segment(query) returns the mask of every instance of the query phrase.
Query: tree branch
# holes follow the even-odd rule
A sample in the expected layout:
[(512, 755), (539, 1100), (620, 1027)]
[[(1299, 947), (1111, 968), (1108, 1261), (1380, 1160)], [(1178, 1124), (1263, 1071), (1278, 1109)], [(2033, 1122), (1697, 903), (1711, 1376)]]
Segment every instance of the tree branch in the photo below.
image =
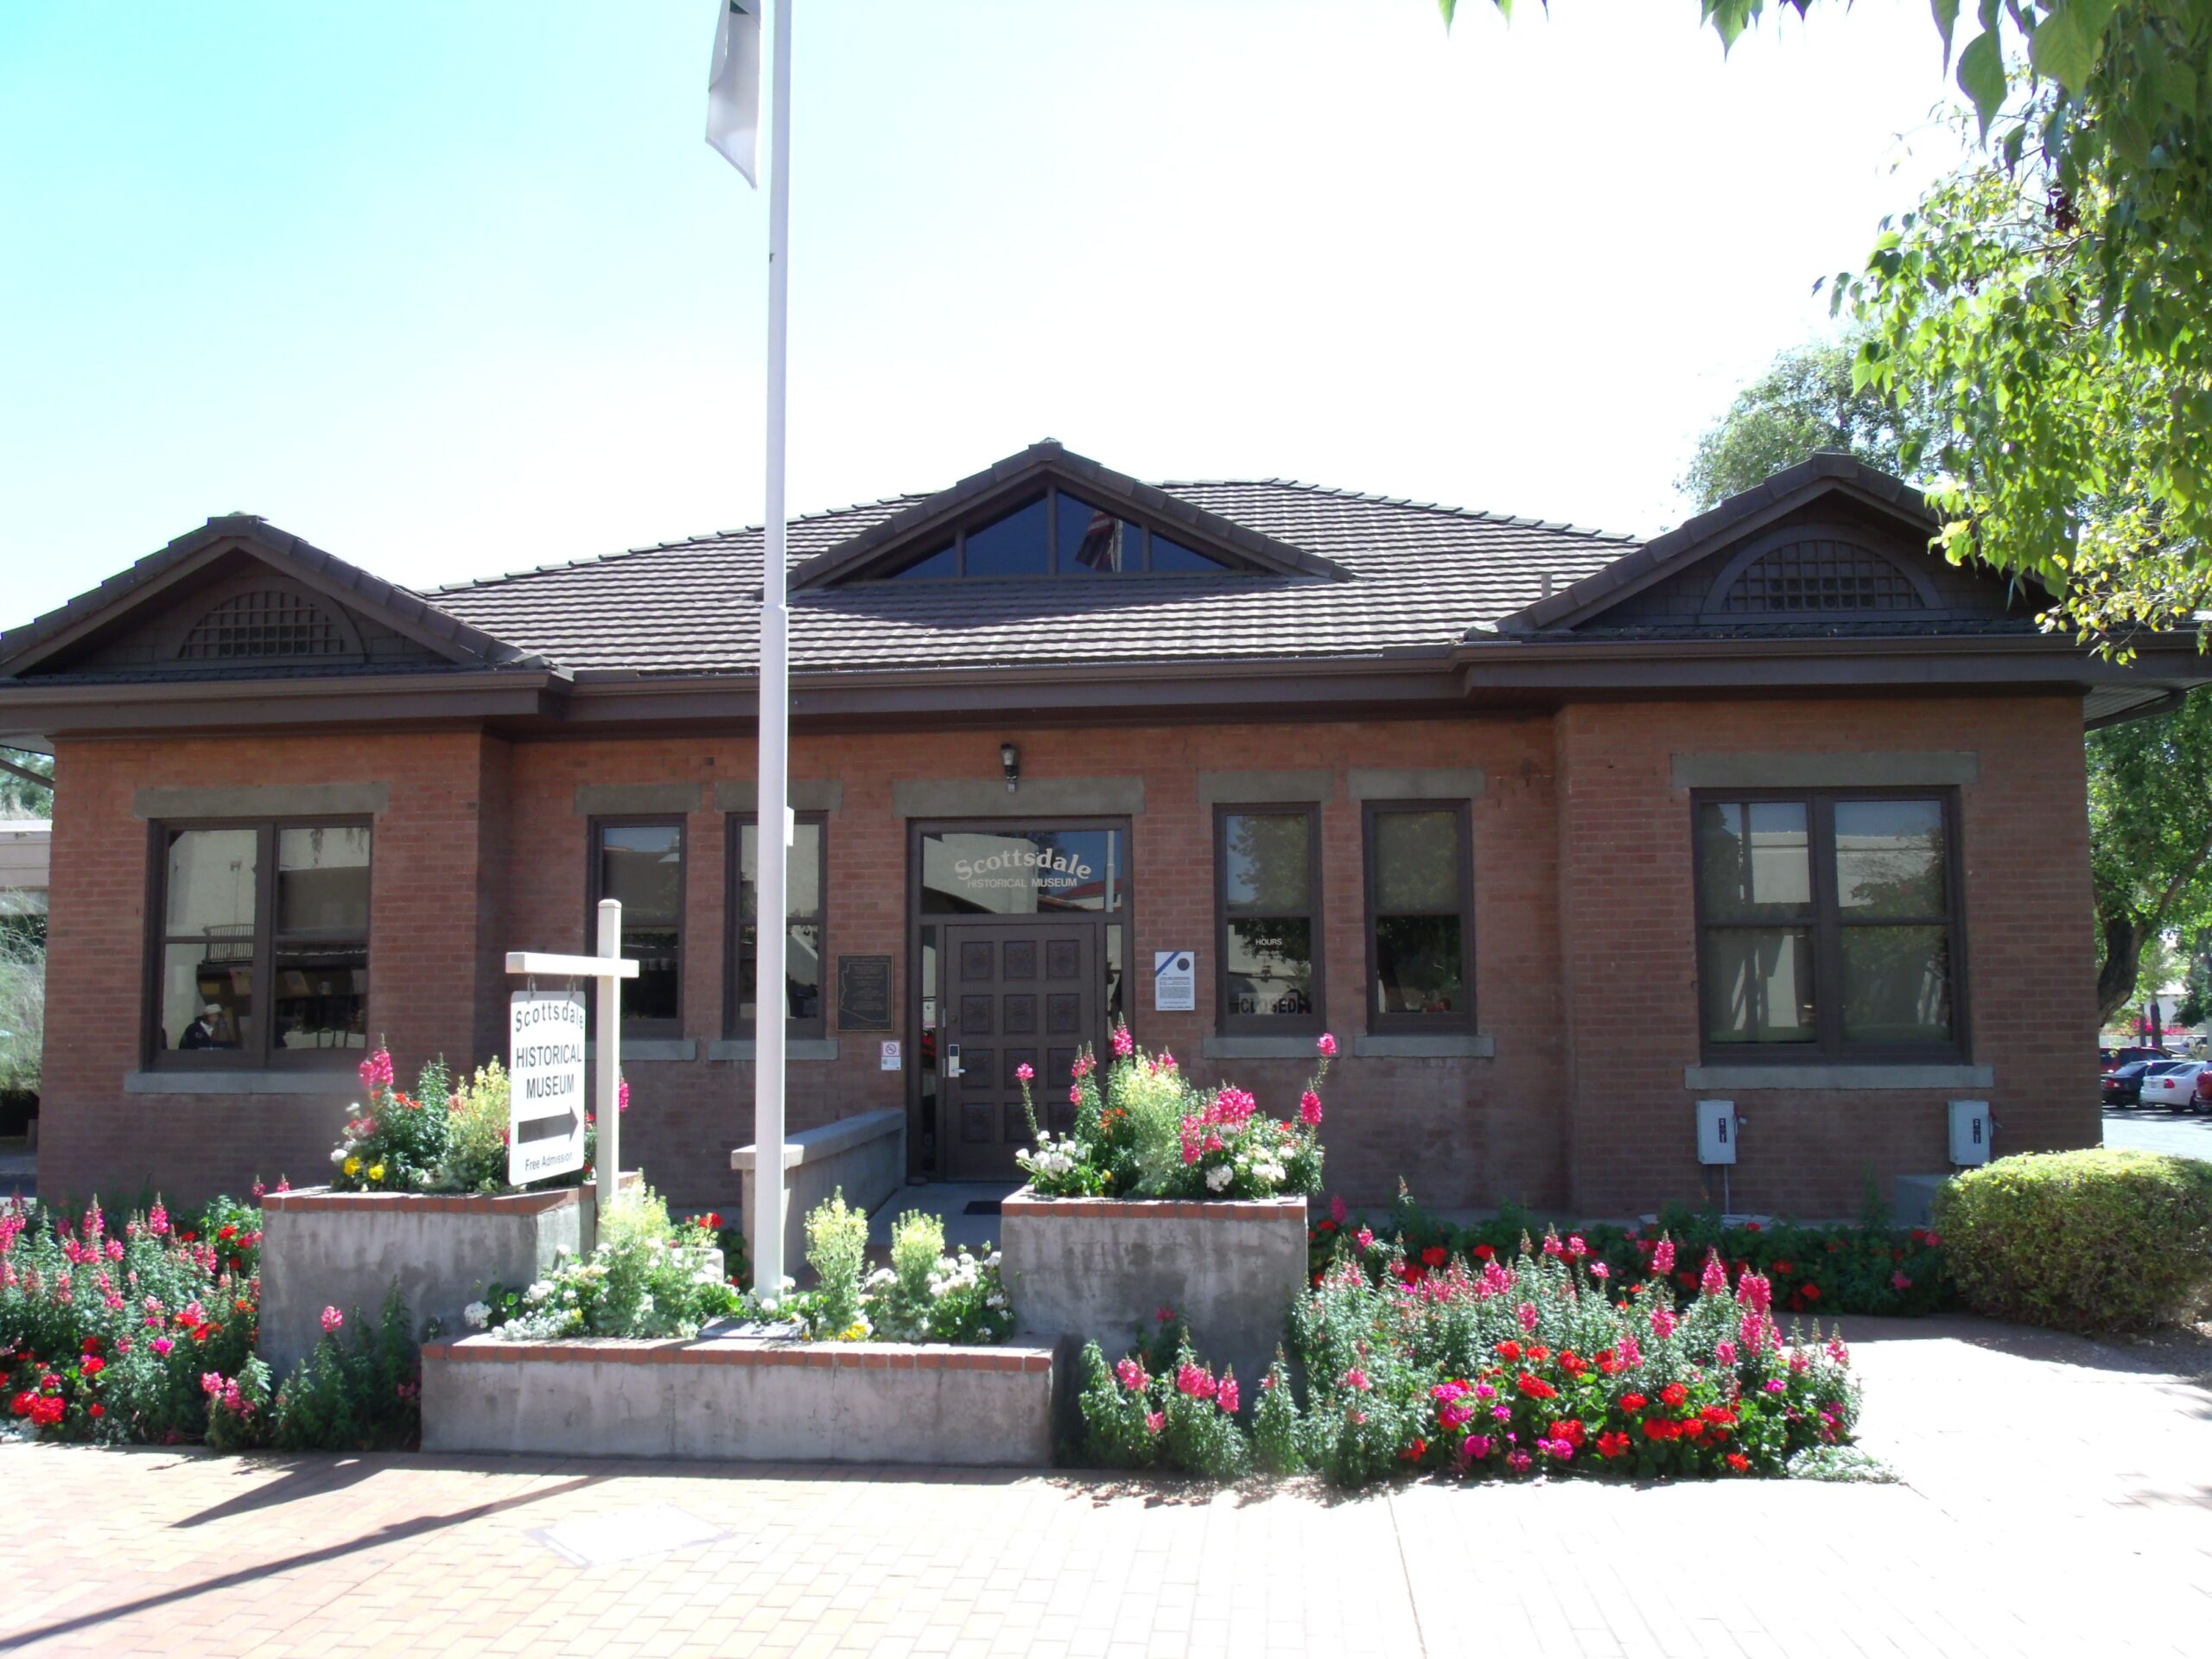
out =
[(0, 758), (0, 771), (42, 787), (51, 792), (54, 789), (53, 779), (48, 776)]

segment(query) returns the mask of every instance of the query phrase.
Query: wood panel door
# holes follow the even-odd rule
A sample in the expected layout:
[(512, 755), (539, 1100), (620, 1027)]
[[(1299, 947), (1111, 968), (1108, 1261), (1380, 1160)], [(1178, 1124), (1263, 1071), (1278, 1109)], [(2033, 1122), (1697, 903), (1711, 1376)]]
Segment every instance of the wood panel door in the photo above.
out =
[[(948, 993), (938, 1065), (949, 1148), (948, 1175), (957, 1180), (1018, 1179), (1014, 1153), (1030, 1141), (1016, 1072), (1026, 1063), (1036, 1072), (1033, 1088), (1039, 1125), (1059, 1135), (1071, 1128), (1074, 1113), (1068, 1095), (1071, 1068), (1083, 1044), (1096, 1041), (1103, 1010), (1103, 986), (1098, 929), (1086, 925), (992, 922), (945, 927)], [(951, 1072), (951, 1046), (959, 1047), (959, 1072)]]

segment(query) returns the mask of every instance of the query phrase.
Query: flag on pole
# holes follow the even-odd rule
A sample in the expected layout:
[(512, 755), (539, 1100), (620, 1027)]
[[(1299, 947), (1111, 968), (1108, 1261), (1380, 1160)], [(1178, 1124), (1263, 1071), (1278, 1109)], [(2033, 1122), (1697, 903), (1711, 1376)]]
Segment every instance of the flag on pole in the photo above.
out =
[(761, 34), (759, 0), (724, 0), (718, 22), (712, 57), (706, 140), (757, 188), (757, 160), (760, 105), (760, 61)]

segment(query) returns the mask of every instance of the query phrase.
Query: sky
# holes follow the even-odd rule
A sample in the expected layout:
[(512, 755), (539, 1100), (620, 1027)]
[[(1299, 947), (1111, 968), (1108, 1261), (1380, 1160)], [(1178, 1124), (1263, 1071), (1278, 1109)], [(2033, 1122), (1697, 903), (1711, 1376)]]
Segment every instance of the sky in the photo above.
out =
[[(1815, 280), (1858, 264), (1878, 228), (1957, 153), (1930, 114), (1947, 86), (1924, 0), (1862, 0), (1764, 24), (1725, 56), (1691, 0), (1560, 0), (1504, 23), (1484, 0), (1465, 0), (1448, 35), (1430, 0), (798, 0), (795, 48), (789, 501), (796, 512), (944, 486), (1046, 435), (1141, 479), (1273, 476), (1648, 534), (1688, 516), (1676, 486), (1700, 433), (1774, 353), (1830, 326)], [(0, 627), (51, 608), (218, 512), (251, 512), (381, 575), (419, 588), (759, 521), (763, 495), (766, 203), (702, 139), (715, 0), (396, 0), (90, 7), (0, 0)]]

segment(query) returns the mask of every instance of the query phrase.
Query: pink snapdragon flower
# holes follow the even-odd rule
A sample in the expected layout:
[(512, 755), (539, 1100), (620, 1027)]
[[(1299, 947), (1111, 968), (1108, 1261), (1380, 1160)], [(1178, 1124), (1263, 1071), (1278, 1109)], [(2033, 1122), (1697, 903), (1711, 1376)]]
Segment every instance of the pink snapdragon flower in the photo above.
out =
[(1375, 1236), (1370, 1229), (1363, 1227), (1357, 1230), (1355, 1236), (1356, 1241), (1362, 1250), (1369, 1249), (1374, 1245)]
[(1141, 1363), (1136, 1358), (1125, 1357), (1117, 1363), (1115, 1369), (1117, 1379), (1122, 1386), (1133, 1393), (1143, 1393), (1150, 1380)]
[(1219, 1387), (1208, 1369), (1192, 1363), (1185, 1363), (1179, 1367), (1176, 1380), (1177, 1391), (1200, 1401), (1214, 1399)]
[(1771, 1281), (1764, 1275), (1747, 1270), (1739, 1279), (1737, 1294), (1738, 1304), (1751, 1311), (1764, 1313), (1771, 1307)]
[(1650, 1326), (1656, 1338), (1663, 1340), (1669, 1337), (1676, 1328), (1677, 1319), (1672, 1309), (1663, 1305), (1654, 1306), (1650, 1317)]
[(1370, 1391), (1371, 1385), (1370, 1380), (1363, 1370), (1355, 1367), (1347, 1370), (1340, 1379), (1340, 1386), (1361, 1392)]
[(372, 1091), (389, 1089), (392, 1086), (395, 1075), (391, 1058), (387, 1049), (381, 1046), (361, 1063), (357, 1071), (365, 1088)]
[(1722, 1338), (1715, 1344), (1715, 1363), (1723, 1368), (1732, 1368), (1738, 1363), (1738, 1351), (1736, 1344), (1732, 1340)]
[(1126, 1026), (1116, 1026), (1112, 1035), (1113, 1052), (1116, 1057), (1125, 1058), (1131, 1056), (1135, 1050), (1134, 1038)]
[(1651, 1264), (1655, 1275), (1664, 1276), (1673, 1270), (1675, 1259), (1675, 1247), (1670, 1238), (1663, 1236), (1653, 1251)]
[(1340, 1194), (1332, 1197), (1331, 1203), (1331, 1218), (1340, 1228), (1347, 1217), (1347, 1205)]
[(1161, 1433), (1164, 1427), (1165, 1418), (1164, 1412), (1155, 1411), (1147, 1414), (1145, 1420), (1147, 1429), (1149, 1433), (1156, 1435)]
[(1323, 1120), (1322, 1103), (1317, 1093), (1309, 1089), (1302, 1094), (1300, 1103), (1301, 1121), (1308, 1127), (1318, 1127)]
[(1323, 1058), (1333, 1058), (1338, 1053), (1338, 1042), (1332, 1033), (1323, 1033), (1317, 1041), (1317, 1051)]
[(326, 1306), (321, 1316), (321, 1328), (326, 1334), (334, 1334), (344, 1324), (344, 1315), (335, 1306)]
[(1519, 1324), (1524, 1333), (1534, 1332), (1538, 1323), (1538, 1311), (1532, 1302), (1524, 1301), (1518, 1306), (1516, 1314)]
[(1033, 1081), (1035, 1074), (1032, 1065), (1025, 1062), (1018, 1066), (1015, 1073), (1018, 1082), (1026, 1084)]
[(1231, 1372), (1225, 1371), (1216, 1389), (1215, 1403), (1224, 1414), (1234, 1415), (1239, 1408), (1240, 1402), (1239, 1386)]
[(1700, 1284), (1701, 1293), (1707, 1295), (1726, 1294), (1728, 1284), (1726, 1269), (1716, 1249), (1710, 1249), (1702, 1271)]

